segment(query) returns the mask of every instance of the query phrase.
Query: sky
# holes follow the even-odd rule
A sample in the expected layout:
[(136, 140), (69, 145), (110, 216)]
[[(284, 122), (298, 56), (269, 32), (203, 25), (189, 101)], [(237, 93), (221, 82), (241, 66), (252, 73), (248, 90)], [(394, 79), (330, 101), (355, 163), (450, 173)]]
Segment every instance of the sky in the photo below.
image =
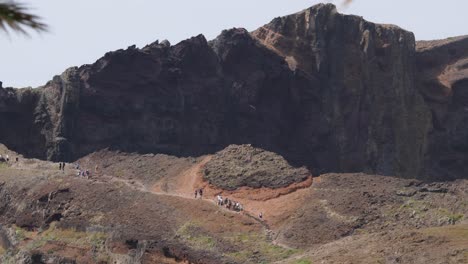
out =
[[(192, 0), (82, 0), (78, 1), (62, 0), (44, 0), (38, 1), (20, 0), (32, 8), (31, 12), (41, 16), (50, 29), (49, 33), (31, 34), (30, 38), (12, 33), (8, 35), (0, 31), (0, 79), (3, 83), (3, 87), (36, 87), (44, 84), (54, 76), (60, 74), (69, 67), (92, 63), (109, 51), (125, 48), (134, 44), (140, 47), (158, 40), (168, 39), (172, 44), (201, 33), (209, 40), (215, 38), (224, 28), (241, 27), (251, 31), (267, 23), (276, 17), (294, 13), (323, 1), (307, 0)], [(363, 16), (366, 20), (378, 23), (395, 24), (403, 28), (414, 32), (417, 40), (438, 39), (468, 34), (468, 17), (465, 12), (468, 8), (468, 0), (355, 0), (348, 6), (342, 5), (343, 0), (327, 1), (335, 3), (341, 13)]]

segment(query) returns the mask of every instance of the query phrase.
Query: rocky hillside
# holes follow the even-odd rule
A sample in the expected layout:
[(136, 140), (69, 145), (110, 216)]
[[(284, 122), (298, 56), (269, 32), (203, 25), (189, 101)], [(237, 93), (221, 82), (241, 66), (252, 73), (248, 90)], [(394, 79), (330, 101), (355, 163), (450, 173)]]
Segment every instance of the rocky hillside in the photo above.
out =
[[(236, 153), (253, 152), (252, 161), (271, 166), (265, 178), (273, 178), (275, 165), (285, 162), (273, 154), (244, 146), (231, 146), (215, 155), (196, 158), (181, 158), (165, 155), (142, 155), (105, 150), (83, 157), (79, 162), (83, 170), (99, 164), (98, 170), (91, 169), (91, 177), (79, 177), (72, 164), (66, 164), (64, 171), (60, 171), (57, 163), (20, 157), (18, 161), (0, 162), (0, 264), (30, 264), (34, 263), (67, 264), (81, 263), (116, 264), (177, 264), (241, 264), (274, 263), (278, 264), (337, 263), (468, 263), (468, 180), (432, 183), (386, 176), (362, 174), (327, 174), (282, 188), (241, 188), (233, 190), (221, 189), (204, 181), (204, 172), (210, 162), (222, 160), (228, 165), (239, 162)], [(244, 211), (237, 212), (216, 204), (213, 198), (217, 195), (242, 203)], [(13, 159), (19, 155), (0, 145), (0, 153), (8, 153)], [(204, 197), (194, 197), (193, 190), (204, 188)], [(255, 168), (247, 167), (254, 173)]]
[(204, 178), (208, 183), (226, 190), (233, 190), (243, 187), (259, 188), (263, 187), (274, 188), (286, 187), (294, 183), (302, 182), (312, 176), (308, 170), (304, 168), (294, 168), (282, 157), (277, 154), (247, 145), (232, 145), (214, 155), (209, 162), (207, 162), (204, 168)]
[(166, 41), (153, 43), (141, 49), (133, 47), (108, 53), (93, 64), (69, 69), (38, 89), (20, 89), (0, 88), (0, 125), (0, 142), (28, 157), (52, 160), (75, 160), (89, 153), (106, 148), (130, 152), (171, 154), (179, 157), (214, 153), (231, 144), (250, 144), (279, 154), (293, 165), (306, 165), (315, 174), (326, 172), (362, 172), (408, 177), (447, 179), (467, 177), (467, 117), (464, 61), (468, 48), (465, 39), (417, 44), (412, 33), (395, 26), (374, 24), (355, 16), (339, 14), (332, 4), (320, 4), (295, 14), (279, 18), (251, 33), (243, 29), (224, 30), (215, 40), (207, 41), (201, 34), (172, 46)]

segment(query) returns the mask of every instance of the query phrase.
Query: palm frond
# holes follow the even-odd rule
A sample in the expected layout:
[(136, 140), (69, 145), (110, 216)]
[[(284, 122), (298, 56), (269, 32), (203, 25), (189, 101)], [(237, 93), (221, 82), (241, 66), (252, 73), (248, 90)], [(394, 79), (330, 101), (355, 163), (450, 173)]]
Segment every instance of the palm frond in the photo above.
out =
[(29, 28), (41, 32), (47, 31), (47, 25), (41, 22), (41, 18), (35, 15), (28, 12), (28, 9), (25, 5), (11, 1), (7, 2), (0, 2), (0, 29), (8, 33), (8, 28), (9, 28), (16, 32), (26, 35), (29, 35), (25, 28)]

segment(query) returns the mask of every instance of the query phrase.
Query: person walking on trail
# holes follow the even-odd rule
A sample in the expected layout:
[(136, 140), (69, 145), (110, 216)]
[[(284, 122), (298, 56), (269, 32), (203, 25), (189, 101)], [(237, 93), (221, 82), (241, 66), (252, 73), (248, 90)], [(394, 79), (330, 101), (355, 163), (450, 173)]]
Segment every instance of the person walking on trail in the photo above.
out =
[(221, 206), (223, 201), (223, 199), (221, 195), (217, 195), (218, 205)]
[(195, 199), (197, 198), (198, 190), (196, 189), (194, 193)]
[(263, 214), (264, 213), (260, 212), (259, 217), (261, 219), (263, 219)]
[(247, 162), (250, 163), (252, 160), (253, 154), (251, 153), (248, 154)]
[(7, 153), (6, 157), (6, 161), (9, 162), (9, 155)]
[(62, 165), (62, 169), (64, 172), (65, 166), (65, 162), (63, 162)]
[(202, 198), (203, 194), (203, 188), (200, 188), (198, 192), (199, 192), (199, 196), (202, 200), (203, 196)]
[(62, 170), (62, 163), (60, 161), (59, 166), (59, 170)]

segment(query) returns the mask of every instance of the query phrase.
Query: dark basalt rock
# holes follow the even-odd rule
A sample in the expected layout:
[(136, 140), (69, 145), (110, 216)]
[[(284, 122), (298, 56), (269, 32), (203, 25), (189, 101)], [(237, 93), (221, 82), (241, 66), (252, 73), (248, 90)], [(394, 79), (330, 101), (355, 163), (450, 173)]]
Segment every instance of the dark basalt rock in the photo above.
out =
[[(324, 172), (365, 172), (425, 179), (466, 177), (467, 151), (465, 112), (465, 56), (468, 44), (461, 40), (417, 49), (413, 34), (395, 26), (371, 24), (359, 17), (339, 14), (332, 4), (320, 4), (295, 14), (279, 18), (251, 33), (243, 29), (228, 29), (209, 43), (201, 34), (172, 46), (168, 41), (156, 42), (141, 49), (133, 47), (108, 53), (93, 64), (69, 69), (42, 87), (35, 89), (0, 88), (0, 142), (28, 157), (56, 160), (74, 160), (86, 154), (108, 147), (128, 152), (161, 153), (185, 156), (213, 153), (231, 144), (247, 144), (280, 154), (295, 166), (307, 165), (315, 175)], [(436, 78), (448, 64), (455, 69), (449, 85)]]
[[(377, 25), (368, 22), (359, 17), (338, 14), (334, 6), (322, 4), (293, 15), (275, 19), (269, 24), (255, 31), (253, 35), (266, 46), (285, 58), (291, 69), (304, 71), (307, 76), (312, 76), (319, 81), (319, 87), (315, 102), (303, 102), (304, 122), (300, 128), (303, 144), (310, 143), (305, 140), (309, 136), (322, 143), (322, 147), (315, 151), (315, 157), (322, 157), (317, 163), (328, 171), (372, 171), (379, 174), (414, 177), (420, 173), (423, 166), (427, 141), (427, 134), (430, 128), (430, 113), (421, 96), (415, 88), (414, 64), (415, 60), (415, 42), (413, 34), (391, 25)], [(314, 136), (315, 130), (324, 131), (320, 134)]]
[(427, 158), (424, 176), (429, 179), (448, 180), (459, 178), (466, 178), (468, 170), (468, 35), (439, 41), (422, 41), (417, 43), (418, 86), (432, 112), (434, 128), (431, 132)]

